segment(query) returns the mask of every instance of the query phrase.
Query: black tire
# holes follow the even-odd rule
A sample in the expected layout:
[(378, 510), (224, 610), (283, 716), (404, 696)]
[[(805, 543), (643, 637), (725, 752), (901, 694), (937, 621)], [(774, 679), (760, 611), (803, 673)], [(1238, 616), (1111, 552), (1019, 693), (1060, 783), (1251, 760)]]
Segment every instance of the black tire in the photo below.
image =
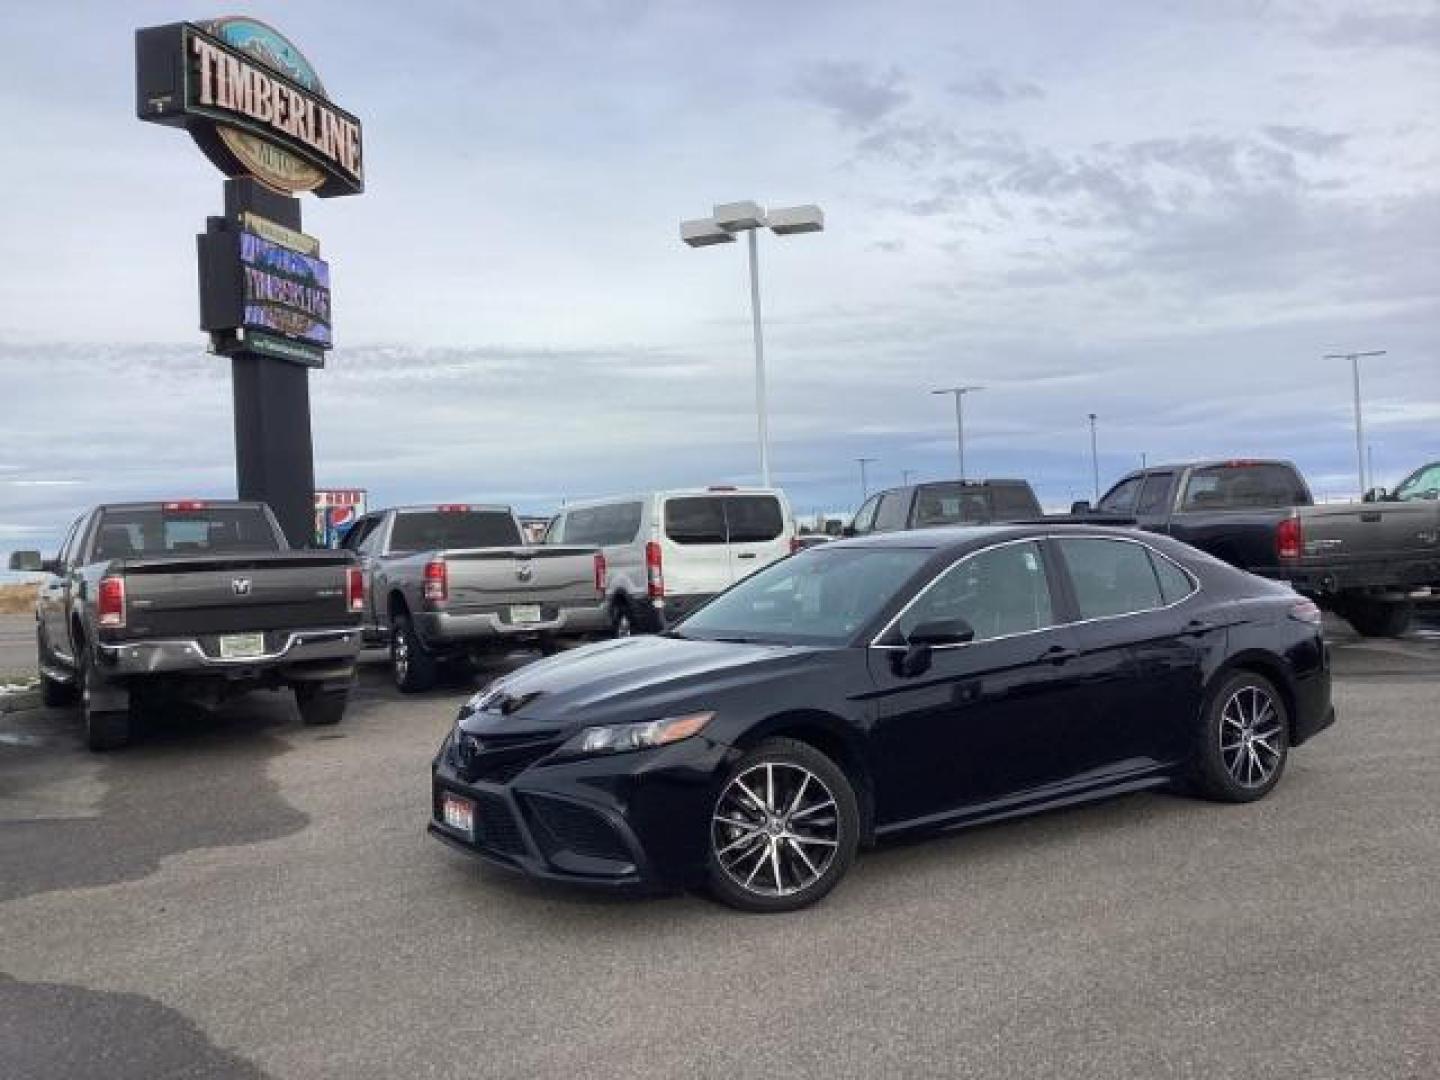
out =
[(1193, 786), (1201, 796), (1217, 801), (1240, 803), (1261, 799), (1280, 782), (1288, 758), (1290, 717), (1283, 697), (1269, 680), (1251, 671), (1237, 671), (1223, 678), (1209, 694), (1200, 719), (1200, 744), (1195, 751)]
[(340, 722), (348, 704), (348, 690), (326, 690), (317, 684), (297, 683), (293, 687), (297, 708), (303, 723), (308, 726), (330, 726)]
[(403, 693), (413, 693), (422, 692), (434, 687), (437, 677), (437, 661), (434, 655), (425, 647), (408, 616), (402, 614), (394, 617), (391, 628), (390, 645), (392, 670), (396, 687)]
[(560, 651), (558, 641), (553, 636), (545, 635), (539, 638), (536, 647), (541, 656), (546, 657), (554, 656)]
[[(747, 912), (772, 913), (792, 911), (813, 904), (830, 892), (850, 868), (858, 846), (861, 817), (851, 781), (832, 759), (807, 743), (787, 738), (769, 738), (748, 752), (727, 775), (718, 792), (706, 830), (708, 881), (711, 894), (726, 904)], [(768, 791), (750, 792), (752, 778), (768, 777)], [(753, 796), (770, 801), (781, 812), (771, 816)], [(733, 798), (742, 784), (752, 798)], [(744, 817), (732, 817), (737, 809)]]
[(1400, 637), (1406, 632), (1412, 619), (1414, 607), (1411, 601), (1388, 601), (1364, 599), (1352, 599), (1344, 602), (1340, 612), (1360, 635), (1367, 637)]
[(98, 710), (92, 707), (92, 697), (104, 682), (94, 670), (88, 645), (82, 643), (79, 647), (77, 659), (77, 682), (79, 686), (80, 707), (87, 747), (94, 752), (102, 752), (121, 748), (131, 742), (132, 720), (130, 710)]
[(614, 638), (624, 638), (634, 636), (637, 631), (633, 612), (627, 598), (623, 596), (617, 596), (611, 603), (610, 611), (611, 633)]
[(55, 664), (54, 656), (45, 644), (43, 633), (37, 626), (37, 655), (42, 702), (47, 707), (63, 707), (73, 704), (77, 697), (77, 681), (65, 682), (55, 680), (46, 675), (44, 669)]

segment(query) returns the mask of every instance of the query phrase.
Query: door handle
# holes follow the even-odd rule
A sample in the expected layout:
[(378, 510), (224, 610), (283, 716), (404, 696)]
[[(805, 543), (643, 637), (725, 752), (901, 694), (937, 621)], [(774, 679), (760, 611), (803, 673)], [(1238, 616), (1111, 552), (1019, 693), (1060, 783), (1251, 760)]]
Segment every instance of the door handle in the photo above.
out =
[(1378, 511), (1367, 511), (1360, 514), (1360, 521), (1367, 523), (1375, 523), (1382, 521), (1382, 514)]
[(754, 559), (758, 556), (753, 551), (748, 553), (741, 553), (737, 554), (737, 558), (742, 559)]
[(1041, 659), (1058, 666), (1075, 659), (1080, 655), (1076, 650), (1064, 646), (1056, 645), (1047, 649)]
[(1187, 635), (1202, 635), (1216, 630), (1220, 628), (1218, 625), (1199, 619), (1195, 619), (1187, 623), (1183, 629), (1183, 633)]

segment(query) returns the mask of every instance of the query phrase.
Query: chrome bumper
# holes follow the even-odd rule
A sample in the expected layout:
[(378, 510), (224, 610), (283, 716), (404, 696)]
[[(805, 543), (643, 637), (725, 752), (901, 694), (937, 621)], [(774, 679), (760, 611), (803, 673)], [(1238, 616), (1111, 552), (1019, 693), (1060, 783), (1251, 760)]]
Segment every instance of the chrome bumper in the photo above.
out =
[(227, 659), (207, 654), (198, 641), (191, 639), (158, 640), (116, 644), (97, 644), (99, 664), (110, 675), (140, 675), (167, 672), (220, 671), (280, 666), (321, 661), (341, 661), (353, 663), (361, 647), (361, 631), (358, 626), (341, 630), (307, 630), (291, 632), (277, 651), (252, 657)]
[(488, 639), (505, 639), (543, 634), (560, 635), (604, 632), (610, 628), (609, 609), (603, 601), (590, 606), (560, 608), (554, 619), (534, 623), (514, 624), (503, 621), (498, 612), (469, 613), (426, 612), (415, 615), (416, 629), (426, 642), (441, 644), (457, 644)]

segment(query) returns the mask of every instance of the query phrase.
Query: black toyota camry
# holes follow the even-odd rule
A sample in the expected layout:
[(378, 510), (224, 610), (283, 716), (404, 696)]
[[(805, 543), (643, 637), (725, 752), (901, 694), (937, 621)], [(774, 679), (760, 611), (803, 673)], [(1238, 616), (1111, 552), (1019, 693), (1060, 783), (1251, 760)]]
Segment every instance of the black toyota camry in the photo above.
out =
[(540, 878), (623, 887), (705, 886), (727, 903), (755, 911), (790, 910), (816, 901), (843, 877), (859, 848), (905, 833), (945, 830), (1166, 784), (1231, 803), (1258, 799), (1277, 785), (1290, 750), (1332, 722), (1329, 662), (1317, 607), (1282, 585), (1249, 575), (1175, 541), (1146, 533), (1068, 525), (932, 529), (839, 542), (804, 551), (745, 578), (667, 634), (597, 643), (505, 675), (465, 704), (433, 762), (431, 832), (465, 850)]

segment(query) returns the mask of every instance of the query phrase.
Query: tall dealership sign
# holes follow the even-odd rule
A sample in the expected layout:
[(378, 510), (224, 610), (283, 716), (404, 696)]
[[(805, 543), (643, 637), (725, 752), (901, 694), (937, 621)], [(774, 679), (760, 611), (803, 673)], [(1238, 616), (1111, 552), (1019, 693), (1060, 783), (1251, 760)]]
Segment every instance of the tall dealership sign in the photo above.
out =
[(332, 347), (331, 276), (317, 239), (302, 232), (300, 195), (310, 191), (321, 198), (362, 193), (364, 186), (363, 138), (360, 120), (331, 101), (313, 66), (292, 42), (264, 23), (242, 16), (145, 28), (136, 32), (137, 114), (140, 119), (186, 129), (206, 156), (226, 175), (223, 216), (208, 218), (206, 231), (198, 237), (201, 329), (209, 332), (212, 352), (231, 358), (234, 391), (238, 494), (270, 503), (294, 547), (314, 542), (314, 473), (309, 404), (309, 369), (323, 367), (325, 352)]

